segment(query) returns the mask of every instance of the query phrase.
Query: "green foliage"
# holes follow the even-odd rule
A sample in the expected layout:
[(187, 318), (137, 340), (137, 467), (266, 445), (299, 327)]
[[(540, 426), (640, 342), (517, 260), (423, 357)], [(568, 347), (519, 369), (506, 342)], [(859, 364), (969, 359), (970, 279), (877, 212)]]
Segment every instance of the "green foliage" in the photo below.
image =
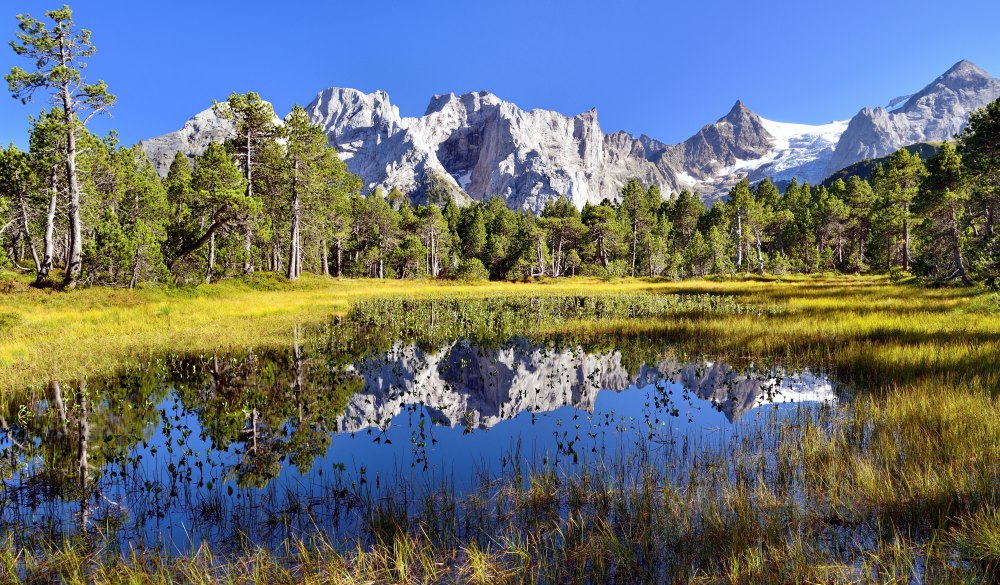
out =
[[(566, 197), (549, 198), (538, 216), (509, 209), (499, 196), (473, 202), (447, 178), (430, 172), (412, 193), (370, 186), (366, 195), (361, 179), (349, 172), (323, 132), (299, 105), (279, 124), (271, 105), (254, 92), (234, 93), (213, 108), (232, 125), (234, 136), (191, 160), (177, 152), (166, 177), (159, 181), (138, 150), (119, 147), (113, 135), (102, 138), (87, 133), (80, 116), (105, 110), (113, 101), (102, 82), (86, 86), (79, 70), (93, 51), (88, 30), (76, 31), (68, 8), (47, 13), (52, 25), (21, 15), (14, 51), (35, 61), (31, 73), (15, 67), (7, 77), (12, 94), (26, 102), (39, 89), (58, 95), (70, 84), (70, 101), (33, 118), (28, 154), (6, 149), (0, 165), (0, 262), (24, 270), (34, 264), (38, 284), (47, 285), (50, 271), (67, 268), (67, 282), (76, 283), (73, 236), (79, 230), (85, 282), (132, 287), (144, 282), (215, 280), (262, 270), (296, 279), (305, 271), (326, 275), (380, 278), (447, 277), (481, 265), (493, 280), (590, 275), (682, 278), (715, 275), (731, 277), (768, 274), (889, 271), (895, 267), (934, 281), (995, 282), (1000, 274), (1000, 231), (995, 226), (1000, 193), (1000, 101), (973, 114), (956, 147), (946, 142), (925, 165), (921, 148), (903, 148), (872, 167), (868, 181), (856, 174), (835, 177), (818, 187), (792, 180), (782, 193), (769, 179), (752, 186), (745, 178), (731, 188), (728, 197), (707, 208), (697, 193), (666, 194), (633, 178), (599, 204), (586, 203), (580, 210)], [(73, 57), (64, 64), (54, 52), (61, 42)]]
[(456, 278), (460, 280), (487, 280), (489, 277), (489, 272), (478, 258), (467, 258), (460, 261), (458, 266), (454, 273)]

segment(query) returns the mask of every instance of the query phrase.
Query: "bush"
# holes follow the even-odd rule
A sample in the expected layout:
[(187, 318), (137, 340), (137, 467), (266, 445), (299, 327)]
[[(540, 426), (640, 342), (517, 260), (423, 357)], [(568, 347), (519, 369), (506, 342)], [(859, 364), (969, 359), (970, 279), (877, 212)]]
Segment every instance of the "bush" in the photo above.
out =
[(782, 276), (788, 274), (791, 270), (791, 264), (786, 256), (782, 253), (778, 252), (769, 259), (767, 269), (769, 273), (778, 276)]
[(895, 283), (910, 277), (912, 275), (901, 267), (895, 266), (889, 270), (889, 276), (891, 281)]
[(461, 280), (489, 280), (489, 273), (481, 261), (477, 258), (470, 258), (461, 260), (455, 272), (455, 278)]
[(623, 278), (631, 274), (631, 265), (624, 260), (620, 259), (611, 261), (606, 268), (601, 267), (598, 272), (598, 276), (603, 279), (607, 280), (619, 278)]

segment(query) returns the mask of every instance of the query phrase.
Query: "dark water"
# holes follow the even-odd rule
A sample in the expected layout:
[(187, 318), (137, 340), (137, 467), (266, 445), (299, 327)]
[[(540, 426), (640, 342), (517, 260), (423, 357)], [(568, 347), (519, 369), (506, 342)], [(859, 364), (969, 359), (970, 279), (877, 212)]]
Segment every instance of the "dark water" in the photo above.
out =
[[(456, 498), (487, 492), (495, 479), (544, 469), (567, 475), (628, 457), (653, 457), (680, 468), (707, 450), (720, 450), (746, 436), (762, 436), (777, 421), (810, 405), (836, 403), (833, 383), (820, 374), (769, 369), (736, 371), (725, 364), (704, 359), (677, 359), (657, 340), (604, 333), (598, 338), (560, 338), (545, 334), (546, 325), (567, 319), (666, 318), (693, 307), (642, 301), (545, 300), (522, 299), (479, 304), (429, 303), (363, 305), (343, 321), (297, 332), (292, 346), (230, 355), (166, 356), (97, 380), (53, 383), (39, 399), (6, 413), (0, 443), (4, 481), (0, 499), (0, 530), (26, 542), (65, 537), (85, 531), (118, 546), (153, 546), (183, 553), (206, 541), (221, 549), (250, 543), (277, 546), (284, 538), (319, 534), (344, 543), (362, 534), (372, 506), (387, 500), (417, 508), (435, 497)], [(710, 310), (737, 311), (753, 309), (723, 305)]]

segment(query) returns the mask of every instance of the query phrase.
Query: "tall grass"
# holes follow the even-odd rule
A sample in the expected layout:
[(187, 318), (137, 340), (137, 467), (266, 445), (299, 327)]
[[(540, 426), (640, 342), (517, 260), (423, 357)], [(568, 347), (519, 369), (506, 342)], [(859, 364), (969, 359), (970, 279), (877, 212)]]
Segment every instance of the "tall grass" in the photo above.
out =
[[(633, 455), (596, 459), (572, 475), (544, 465), (520, 467), (482, 481), (482, 486), (459, 501), (427, 494), (417, 507), (400, 506), (391, 493), (370, 493), (364, 530), (349, 546), (319, 536), (268, 550), (250, 547), (222, 557), (205, 547), (187, 556), (167, 556), (156, 550), (136, 550), (123, 555), (86, 539), (70, 539), (46, 551), (30, 550), (9, 539), (0, 546), (0, 582), (60, 580), (67, 583), (168, 582), (221, 583), (871, 583), (979, 583), (996, 581), (1000, 558), (1000, 427), (1000, 305), (994, 292), (898, 286), (880, 278), (822, 279), (605, 283), (581, 280), (539, 284), (452, 285), (373, 283), (319, 281), (265, 291), (243, 284), (185, 292), (185, 298), (164, 300), (175, 292), (163, 290), (87, 299), (96, 315), (107, 317), (124, 298), (136, 301), (115, 324), (92, 323), (110, 338), (107, 352), (128, 360), (137, 351), (205, 347), (280, 342), (288, 323), (324, 317), (372, 297), (423, 298), (490, 298), (504, 295), (555, 296), (576, 293), (668, 295), (670, 310), (648, 315), (593, 315), (595, 305), (580, 305), (578, 313), (539, 321), (535, 336), (610, 345), (640, 345), (724, 359), (736, 365), (822, 366), (847, 383), (853, 397), (848, 409), (804, 409), (790, 419), (777, 419), (717, 451), (708, 451), (682, 464), (652, 444)], [(24, 292), (0, 308), (7, 330), (0, 351), (54, 334), (75, 292), (46, 305), (44, 293)], [(165, 306), (200, 329), (159, 336), (145, 320)], [(48, 373), (32, 351), (20, 363), (20, 383)], [(55, 339), (43, 350), (71, 360), (75, 350)], [(114, 361), (105, 355), (76, 373), (110, 367)], [(117, 337), (135, 326), (138, 350)], [(685, 299), (715, 297), (723, 311)], [(94, 349), (83, 327), (70, 340)], [(240, 329), (240, 310), (257, 311)], [(220, 324), (200, 313), (215, 310)]]

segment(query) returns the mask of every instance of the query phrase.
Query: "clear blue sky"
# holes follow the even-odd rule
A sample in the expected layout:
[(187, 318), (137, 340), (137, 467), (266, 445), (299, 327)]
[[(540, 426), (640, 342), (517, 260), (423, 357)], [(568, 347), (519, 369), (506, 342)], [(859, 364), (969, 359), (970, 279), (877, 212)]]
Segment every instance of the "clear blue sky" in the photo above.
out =
[[(881, 105), (897, 95), (916, 91), (960, 59), (968, 59), (1000, 77), (1000, 3), (994, 0), (789, 2), (687, 1), (553, 1), (453, 2), (369, 0), (280, 2), (217, 0), (154, 2), (78, 0), (71, 3), (77, 24), (92, 31), (98, 52), (86, 74), (90, 80), (104, 79), (119, 99), (111, 118), (94, 123), (96, 132), (115, 128), (127, 144), (177, 129), (194, 114), (234, 91), (256, 90), (283, 115), (294, 103), (307, 104), (319, 90), (331, 86), (386, 90), (403, 115), (421, 115), (432, 94), (486, 89), (527, 109), (539, 107), (574, 114), (596, 107), (603, 130), (645, 133), (668, 142), (680, 141), (725, 114), (738, 98), (764, 117), (790, 122), (819, 123), (851, 117), (864, 105)], [(36, 113), (41, 103), (25, 105), (7, 97), (0, 99), (0, 141), (26, 144), (27, 115)], [(0, 4), (0, 36), (7, 42), (16, 32), (15, 14), (26, 11), (37, 17), (61, 3), (17, 0)], [(0, 68), (5, 74), (13, 64), (29, 65), (6, 46), (0, 46)]]

